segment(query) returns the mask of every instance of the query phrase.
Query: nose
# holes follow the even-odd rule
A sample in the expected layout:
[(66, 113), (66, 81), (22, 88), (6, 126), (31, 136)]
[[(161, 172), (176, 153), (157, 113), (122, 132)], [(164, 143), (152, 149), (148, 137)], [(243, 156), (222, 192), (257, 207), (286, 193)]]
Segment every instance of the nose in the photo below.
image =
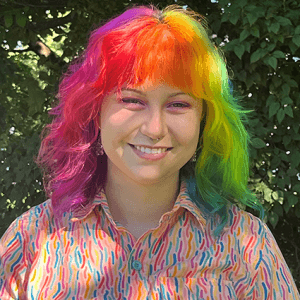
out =
[(151, 138), (152, 139), (156, 139), (164, 137), (167, 134), (168, 130), (164, 114), (160, 111), (158, 109), (152, 112), (148, 112), (148, 116), (145, 119), (141, 128), (141, 133)]

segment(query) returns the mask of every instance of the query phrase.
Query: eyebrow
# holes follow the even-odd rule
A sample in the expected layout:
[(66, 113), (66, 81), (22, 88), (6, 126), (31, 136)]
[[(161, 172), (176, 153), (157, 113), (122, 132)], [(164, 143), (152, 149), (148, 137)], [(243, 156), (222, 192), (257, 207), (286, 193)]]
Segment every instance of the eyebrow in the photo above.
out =
[[(123, 88), (120, 90), (124, 91), (122, 90), (128, 91), (132, 91), (140, 94), (144, 96), (145, 96), (147, 95), (143, 92), (142, 91), (131, 88)], [(173, 93), (169, 95), (169, 97), (173, 97), (179, 95), (189, 95), (183, 92), (176, 92), (178, 93)]]

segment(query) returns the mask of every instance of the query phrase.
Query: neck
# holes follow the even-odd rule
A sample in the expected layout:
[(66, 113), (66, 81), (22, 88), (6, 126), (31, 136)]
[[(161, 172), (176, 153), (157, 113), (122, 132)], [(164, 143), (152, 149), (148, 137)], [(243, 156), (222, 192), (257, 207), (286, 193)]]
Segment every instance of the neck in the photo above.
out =
[(130, 223), (133, 224), (158, 223), (162, 215), (172, 209), (179, 193), (179, 173), (172, 176), (151, 184), (142, 184), (133, 180), (119, 171), (114, 172), (108, 167), (107, 179), (104, 188), (108, 203), (113, 219), (125, 225)]

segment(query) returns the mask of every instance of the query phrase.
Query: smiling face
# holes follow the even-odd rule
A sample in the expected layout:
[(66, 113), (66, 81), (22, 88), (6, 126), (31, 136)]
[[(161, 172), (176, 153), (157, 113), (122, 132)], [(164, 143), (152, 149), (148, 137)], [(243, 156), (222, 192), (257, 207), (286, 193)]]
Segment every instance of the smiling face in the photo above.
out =
[[(179, 89), (165, 84), (151, 85), (146, 83), (141, 86), (130, 89), (122, 89), (121, 93), (112, 93), (105, 97), (101, 108), (100, 119), (101, 137), (104, 150), (108, 158), (108, 176), (118, 173), (128, 177), (138, 183), (146, 185), (153, 184), (171, 176), (177, 177), (181, 168), (190, 160), (196, 150), (200, 131), (200, 122), (202, 111), (202, 101), (184, 93)], [(162, 148), (157, 154), (149, 153), (143, 153), (142, 151), (150, 152), (147, 148)], [(143, 146), (144, 149), (134, 146)]]

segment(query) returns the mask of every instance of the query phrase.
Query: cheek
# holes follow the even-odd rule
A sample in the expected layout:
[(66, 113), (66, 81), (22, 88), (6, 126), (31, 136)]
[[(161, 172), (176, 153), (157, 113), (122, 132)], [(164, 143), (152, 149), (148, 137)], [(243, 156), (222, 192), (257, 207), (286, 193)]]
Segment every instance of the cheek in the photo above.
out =
[(113, 128), (117, 128), (122, 127), (123, 129), (131, 127), (136, 123), (138, 122), (138, 118), (136, 113), (133, 111), (117, 108), (119, 107), (110, 107), (107, 111), (103, 112), (102, 117), (102, 124)]
[(173, 131), (173, 133), (181, 144), (189, 145), (193, 143), (197, 144), (199, 138), (200, 130), (200, 121), (196, 118), (192, 116), (183, 121), (174, 122)]

